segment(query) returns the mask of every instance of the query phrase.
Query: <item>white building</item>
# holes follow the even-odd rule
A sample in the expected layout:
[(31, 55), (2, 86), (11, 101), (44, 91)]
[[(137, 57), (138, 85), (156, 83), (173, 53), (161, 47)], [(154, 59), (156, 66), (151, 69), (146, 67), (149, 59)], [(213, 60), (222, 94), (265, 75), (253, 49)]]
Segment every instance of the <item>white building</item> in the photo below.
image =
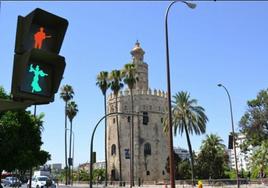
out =
[(101, 161), (94, 163), (93, 166), (94, 169), (105, 169), (105, 161)]
[(174, 147), (174, 152), (179, 155), (179, 156), (182, 160), (189, 159), (190, 159), (190, 155), (189, 151), (183, 148), (179, 147)]
[[(238, 136), (236, 142), (236, 150), (237, 160), (238, 170), (241, 171), (242, 169), (246, 171), (248, 171), (250, 167), (250, 159), (252, 155), (253, 151), (253, 148), (251, 147), (249, 147), (249, 151), (246, 153), (242, 152), (240, 148), (240, 146), (244, 143), (246, 138), (244, 134), (238, 133)], [(229, 161), (229, 167), (233, 168), (234, 169), (236, 168), (235, 165), (234, 149), (228, 149)]]

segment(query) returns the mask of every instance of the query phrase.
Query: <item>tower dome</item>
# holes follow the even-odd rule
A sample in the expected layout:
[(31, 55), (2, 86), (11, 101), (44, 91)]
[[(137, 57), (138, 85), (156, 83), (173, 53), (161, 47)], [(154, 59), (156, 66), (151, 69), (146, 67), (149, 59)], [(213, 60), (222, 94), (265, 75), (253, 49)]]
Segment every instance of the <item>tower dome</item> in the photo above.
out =
[(132, 57), (134, 62), (143, 62), (143, 58), (145, 53), (143, 49), (140, 47), (140, 43), (137, 41), (139, 40), (137, 40), (133, 49), (132, 49), (130, 53), (131, 53)]

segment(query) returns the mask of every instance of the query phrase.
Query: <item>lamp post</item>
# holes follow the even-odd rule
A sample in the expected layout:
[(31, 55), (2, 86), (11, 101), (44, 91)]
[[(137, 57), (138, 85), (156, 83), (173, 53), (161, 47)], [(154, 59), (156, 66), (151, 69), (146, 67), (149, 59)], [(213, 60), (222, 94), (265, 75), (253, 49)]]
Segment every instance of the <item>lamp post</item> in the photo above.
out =
[(194, 9), (196, 6), (196, 4), (190, 3), (183, 1), (174, 1), (172, 2), (171, 2), (166, 11), (165, 18), (165, 30), (166, 48), (166, 62), (167, 80), (167, 89), (168, 107), (168, 116), (169, 122), (168, 120), (169, 131), (169, 135), (168, 133), (169, 139), (169, 155), (170, 173), (170, 182), (171, 188), (175, 188), (175, 180), (174, 175), (175, 177), (174, 170), (174, 165), (173, 146), (173, 142), (172, 125), (172, 121), (171, 102), (171, 93), (170, 74), (169, 55), (168, 33), (168, 21), (167, 23), (168, 18), (168, 14), (171, 7), (171, 6), (177, 2), (181, 2), (187, 5), (189, 8)]
[[(75, 137), (74, 132), (67, 128), (66, 127), (66, 131), (70, 131), (71, 132), (70, 135), (71, 133), (73, 137), (73, 141), (72, 145), (73, 143), (72, 154), (72, 171), (69, 175), (70, 177), (69, 178), (69, 182), (70, 180), (72, 185), (73, 183), (73, 169), (74, 155), (74, 145)], [(70, 169), (70, 164), (69, 167)]]
[(226, 92), (228, 96), (230, 108), (231, 118), (232, 129), (233, 139), (233, 146), (235, 158), (236, 173), (237, 177), (237, 188), (239, 188), (239, 180), (238, 167), (237, 162), (236, 147), (236, 143), (235, 145), (236, 138), (234, 130), (233, 118), (232, 107), (231, 98), (229, 93), (227, 89), (224, 85), (220, 84), (216, 85), (219, 87), (223, 87)]

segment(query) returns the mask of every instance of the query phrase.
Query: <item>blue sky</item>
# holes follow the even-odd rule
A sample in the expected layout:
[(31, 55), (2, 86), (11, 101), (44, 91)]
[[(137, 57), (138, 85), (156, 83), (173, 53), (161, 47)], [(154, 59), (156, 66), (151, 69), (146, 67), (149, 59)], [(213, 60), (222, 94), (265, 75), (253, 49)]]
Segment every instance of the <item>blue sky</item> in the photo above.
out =
[[(145, 52), (144, 60), (149, 64), (149, 84), (151, 88), (166, 90), (165, 58), (164, 21), (165, 12), (169, 2), (161, 1), (141, 1), (137, 2), (127, 1), (63, 2), (38, 2), (32, 1), (26, 2), (2, 1), (0, 17), (0, 84), (10, 93), (11, 86), (17, 17), (19, 15), (25, 16), (35, 8), (40, 8), (65, 18), (70, 22), (61, 50), (60, 54), (66, 58), (66, 68), (61, 85), (68, 84), (73, 86), (75, 93), (74, 99), (78, 105), (79, 111), (73, 122), (73, 127), (75, 135), (75, 166), (89, 160), (89, 142), (92, 131), (99, 118), (103, 115), (103, 100), (101, 92), (96, 86), (96, 75), (103, 70), (109, 71), (121, 68), (131, 60), (130, 50), (134, 47), (135, 41), (139, 40)], [(253, 99), (260, 90), (267, 88), (268, 78), (267, 74), (268, 50), (268, 28), (267, 24), (268, 14), (268, 2), (245, 2), (196, 1), (197, 8), (192, 10), (179, 3), (172, 7), (169, 16), (169, 35), (172, 94), (182, 90), (190, 92), (192, 97), (198, 100), (198, 104), (205, 108), (209, 121), (207, 125), (207, 134), (214, 133), (220, 136), (226, 145), (231, 126), (228, 98), (223, 88), (216, 87), (219, 82), (227, 87), (232, 97), (235, 129), (238, 130), (238, 122), (247, 108), (246, 103), (248, 99)], [(43, 146), (52, 156), (50, 163), (64, 163), (64, 104), (57, 93), (54, 104), (38, 106), (37, 113), (45, 112), (44, 125), (44, 130), (42, 134)], [(104, 160), (104, 125), (97, 130), (95, 144), (98, 160)], [(205, 135), (191, 137), (194, 150), (198, 150)], [(174, 138), (174, 145), (187, 148), (184, 135)]]

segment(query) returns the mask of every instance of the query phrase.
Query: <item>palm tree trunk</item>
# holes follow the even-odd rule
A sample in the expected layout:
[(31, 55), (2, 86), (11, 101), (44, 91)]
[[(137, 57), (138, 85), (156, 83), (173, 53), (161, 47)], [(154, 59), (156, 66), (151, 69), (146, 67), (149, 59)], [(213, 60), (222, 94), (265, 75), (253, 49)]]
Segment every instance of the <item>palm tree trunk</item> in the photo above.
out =
[[(122, 175), (121, 160), (121, 151), (120, 138), (119, 134), (120, 134), (118, 118), (118, 114), (116, 116), (117, 127), (117, 131), (118, 147), (119, 163), (119, 184), (121, 187)], [(118, 113), (118, 107), (117, 94), (116, 97), (116, 112)]]
[(134, 118), (133, 113), (134, 113), (133, 96), (132, 89), (130, 89), (131, 101), (131, 114), (132, 112), (131, 119), (131, 126), (130, 131), (131, 135), (130, 137), (131, 141), (130, 148), (131, 153), (130, 162), (130, 187), (134, 186)]
[(194, 162), (192, 150), (190, 139), (186, 124), (185, 122), (184, 125), (186, 135), (187, 141), (187, 142), (189, 150), (191, 160), (191, 164), (192, 178), (192, 186), (193, 186), (195, 185), (194, 180)]
[(67, 180), (68, 175), (67, 168), (68, 167), (67, 164), (67, 115), (66, 111), (67, 107), (67, 101), (65, 101), (65, 185), (67, 185), (67, 182), (68, 178)]
[[(72, 152), (71, 147), (72, 143), (71, 145), (72, 141), (72, 119), (70, 122), (70, 134), (69, 149), (69, 161), (71, 157), (71, 150)], [(73, 164), (69, 164), (69, 170), (68, 168), (69, 172), (69, 183), (70, 185), (71, 177), (71, 166), (73, 166)]]
[[(105, 186), (107, 187), (108, 176), (107, 169), (107, 119), (105, 116)], [(104, 107), (105, 115), (107, 114), (106, 101), (106, 92), (104, 95)]]

